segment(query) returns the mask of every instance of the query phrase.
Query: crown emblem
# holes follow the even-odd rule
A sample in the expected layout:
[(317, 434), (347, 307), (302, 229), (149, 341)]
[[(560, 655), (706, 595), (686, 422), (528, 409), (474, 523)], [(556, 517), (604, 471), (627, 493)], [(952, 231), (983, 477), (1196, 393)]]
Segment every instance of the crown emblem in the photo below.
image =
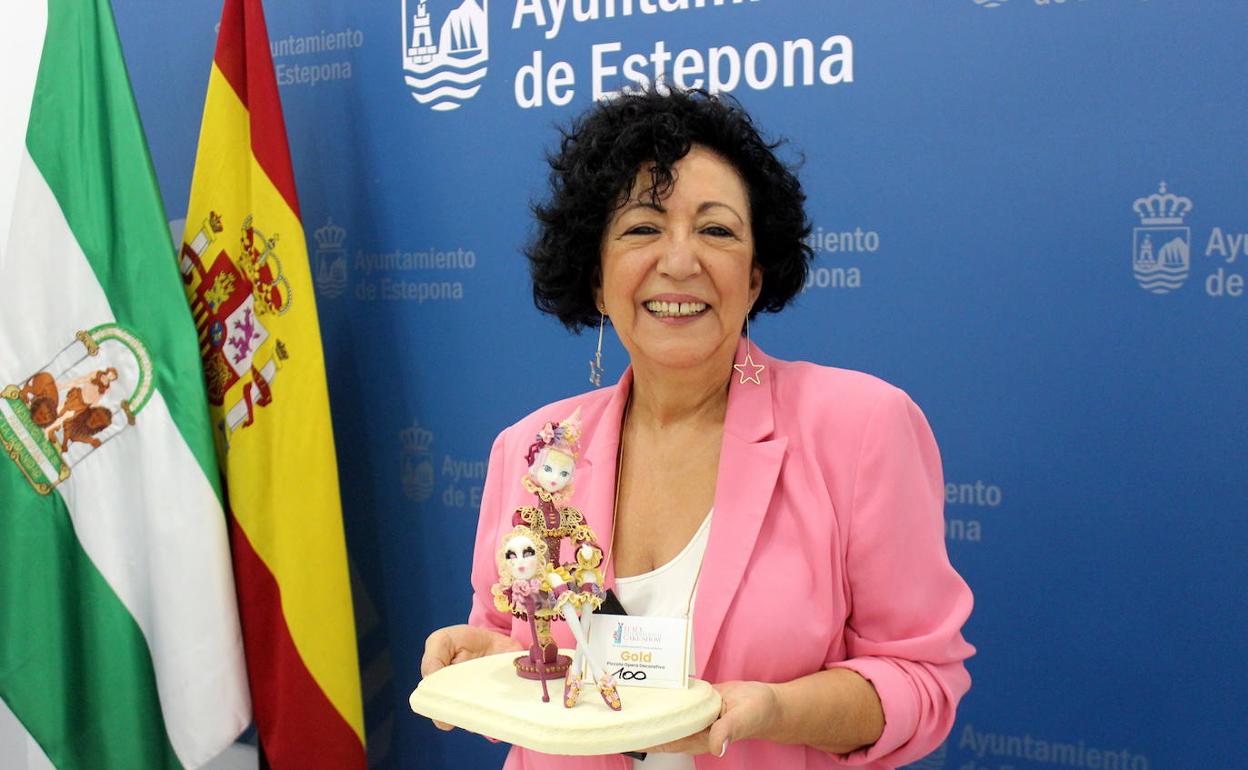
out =
[(412, 427), (401, 430), (400, 437), (404, 447), (404, 452), (408, 454), (422, 454), (430, 452), (434, 436), (432, 432), (424, 428), (420, 427), (418, 423), (414, 423)]
[(1133, 207), (1144, 225), (1169, 225), (1182, 224), (1184, 216), (1192, 210), (1192, 202), (1190, 198), (1167, 192), (1166, 184), (1163, 180), (1159, 185), (1159, 191), (1146, 197), (1138, 198), (1134, 201)]
[(264, 314), (272, 313), (283, 315), (289, 310), (291, 294), (289, 281), (283, 274), (281, 261), (276, 252), (279, 235), (267, 236), (253, 224), (253, 217), (249, 213), (242, 223), (240, 242), (242, 250), (238, 264), (252, 284), (252, 292), (255, 296), (257, 312)]
[(341, 249), (347, 233), (345, 228), (332, 223), (332, 218), (328, 218), (326, 224), (314, 231), (313, 235), (316, 242), (318, 251), (328, 251)]

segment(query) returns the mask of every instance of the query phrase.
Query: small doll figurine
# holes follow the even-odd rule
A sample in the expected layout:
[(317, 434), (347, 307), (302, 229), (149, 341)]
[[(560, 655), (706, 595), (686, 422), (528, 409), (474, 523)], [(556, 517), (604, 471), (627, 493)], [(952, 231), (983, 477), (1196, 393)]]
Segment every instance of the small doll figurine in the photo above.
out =
[[(506, 536), (498, 555), (500, 582), (494, 586), (495, 603), (500, 609), (530, 619), (534, 642), (528, 654), (515, 660), (518, 676), (542, 680), (546, 700), (545, 680), (565, 676), (564, 705), (571, 708), (578, 700), (586, 672), (610, 708), (618, 711), (622, 705), (614, 682), (588, 652), (587, 637), (590, 614), (603, 602), (603, 553), (592, 530), (586, 524), (582, 513), (566, 503), (572, 494), (575, 461), (579, 450), (580, 418), (579, 409), (560, 423), (547, 423), (537, 435), (526, 456), (529, 468), (521, 483), (537, 497), (537, 505), (518, 507), (513, 516), (513, 531)], [(565, 619), (578, 645), (573, 659), (559, 654), (548, 625), (554, 619)], [(522, 574), (540, 570), (540, 577), (529, 577), (529, 587), (518, 589), (533, 598), (517, 602), (515, 585)], [(567, 539), (573, 549), (567, 562), (561, 561), (563, 540)], [(536, 568), (522, 561), (531, 549)]]
[(601, 586), (603, 575), (601, 568), (602, 552), (596, 546), (582, 545), (577, 549), (575, 563), (568, 565), (573, 591), (562, 611), (576, 639), (578, 644), (565, 679), (564, 706), (570, 708), (577, 703), (585, 680), (597, 684), (600, 694), (609, 707), (618, 711), (622, 706), (614, 681), (590, 654), (587, 639), (591, 613), (601, 605), (605, 592)]
[(549, 577), (555, 570), (548, 560), (548, 550), (545, 542), (526, 526), (517, 526), (505, 536), (495, 558), (500, 581), (491, 588), (497, 609), (528, 619), (532, 641), (529, 652), (514, 661), (520, 677), (541, 679), (544, 702), (549, 701), (545, 680), (564, 674), (572, 660), (559, 654), (549, 662), (543, 652), (548, 646), (554, 644), (549, 627), (550, 618), (556, 614), (552, 586)]

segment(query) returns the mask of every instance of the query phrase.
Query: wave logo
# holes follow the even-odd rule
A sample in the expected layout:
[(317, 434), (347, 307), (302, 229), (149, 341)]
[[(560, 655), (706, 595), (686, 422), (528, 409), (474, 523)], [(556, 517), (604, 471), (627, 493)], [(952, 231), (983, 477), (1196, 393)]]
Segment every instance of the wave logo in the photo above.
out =
[(943, 770), (947, 762), (947, 757), (948, 749), (947, 742), (940, 745), (935, 751), (923, 758), (905, 766), (905, 770)]
[(1133, 206), (1141, 221), (1141, 226), (1134, 228), (1132, 257), (1134, 274), (1140, 288), (1155, 294), (1166, 294), (1181, 287), (1188, 277), (1190, 266), (1190, 228), (1184, 225), (1184, 218), (1192, 209), (1192, 199), (1167, 192), (1164, 180), (1159, 185), (1159, 192), (1135, 200)]
[(404, 26), (403, 57), (406, 84), (411, 87), (414, 100), (436, 111), (454, 110), (476, 94), (486, 73), (489, 54), (488, 37), (488, 0), (464, 0), (443, 18), (435, 41), (427, 0), (414, 1), (415, 13), (409, 13), (409, 0), (402, 0)]
[(995, 8), (1005, 4), (1009, 0), (972, 0), (977, 5), (986, 8)]

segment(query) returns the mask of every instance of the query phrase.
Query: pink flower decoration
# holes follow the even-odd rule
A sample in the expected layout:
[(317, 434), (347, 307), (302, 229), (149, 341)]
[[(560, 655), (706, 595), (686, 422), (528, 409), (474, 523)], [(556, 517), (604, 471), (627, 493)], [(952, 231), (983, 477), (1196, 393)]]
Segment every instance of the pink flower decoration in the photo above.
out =
[(543, 442), (548, 444), (553, 441), (555, 436), (554, 429), (551, 423), (547, 422), (538, 435), (542, 440)]
[(520, 598), (524, 598), (538, 591), (541, 583), (536, 579), (529, 581), (518, 581), (514, 583), (512, 588), (514, 595)]

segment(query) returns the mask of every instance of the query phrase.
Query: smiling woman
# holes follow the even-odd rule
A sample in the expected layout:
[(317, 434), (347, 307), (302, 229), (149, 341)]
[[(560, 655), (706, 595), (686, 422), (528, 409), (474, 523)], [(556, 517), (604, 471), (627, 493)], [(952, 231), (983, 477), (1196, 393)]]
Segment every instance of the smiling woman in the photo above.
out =
[(654, 364), (678, 368), (716, 365), (735, 350), (745, 316), (761, 292), (761, 270), (753, 264), (754, 247), (747, 190), (730, 163), (702, 145), (696, 145), (672, 167), (673, 182), (667, 195), (655, 202), (645, 180), (648, 175), (640, 173), (626, 201), (609, 219), (601, 248), (601, 279), (596, 293), (599, 309), (609, 318), (636, 369)]
[[(748, 318), (782, 309), (805, 285), (812, 253), (801, 185), (735, 102), (706, 93), (674, 91), (628, 94), (595, 106), (564, 133), (558, 152), (551, 157), (551, 196), (535, 209), (540, 231), (528, 250), (535, 303), (574, 331), (611, 323), (631, 363), (618, 383), (539, 409), (499, 435), (489, 460), (474, 559), (470, 623), (431, 634), (421, 666), (426, 674), (455, 662), (516, 648), (527, 629), (491, 601), (497, 543), (506, 536), (526, 488), (513, 483), (530, 472), (553, 489), (575, 471), (577, 490), (560, 489), (597, 532), (607, 533), (604, 582), (629, 615), (686, 619), (695, 674), (716, 686), (723, 710), (709, 728), (650, 750), (636, 770), (694, 768), (692, 755), (714, 753), (720, 767), (833, 768), (847, 763), (880, 770), (920, 759), (943, 741), (970, 681), (962, 661), (974, 652), (959, 631), (971, 610), (971, 592), (947, 561), (942, 516), (944, 489), (936, 443), (919, 408), (900, 390), (866, 374), (767, 357), (748, 341)], [(581, 451), (561, 465), (533, 456), (533, 437), (573, 409), (580, 414)], [(515, 747), (506, 768), (619, 768), (620, 757), (557, 757)], [(567, 555), (551, 552), (550, 563), (561, 566)]]
[[(675, 167), (697, 144), (723, 161), (745, 199), (737, 203), (734, 232), (756, 244), (752, 260), (761, 272), (762, 289), (749, 314), (780, 311), (803, 285), (813, 251), (805, 240), (811, 232), (804, 210), (805, 196), (797, 179), (773, 154), (779, 143), (765, 142), (747, 114), (721, 98), (672, 90), (667, 96), (652, 91), (614, 100), (609, 108), (589, 112), (564, 132), (558, 154), (552, 157), (551, 197), (533, 211), (542, 229), (528, 250), (536, 305), (575, 331), (601, 321), (595, 295), (601, 274), (600, 256), (609, 220), (620, 218), (628, 209), (647, 203), (655, 210), (663, 209), (675, 183)], [(709, 201), (725, 202), (720, 188)]]

